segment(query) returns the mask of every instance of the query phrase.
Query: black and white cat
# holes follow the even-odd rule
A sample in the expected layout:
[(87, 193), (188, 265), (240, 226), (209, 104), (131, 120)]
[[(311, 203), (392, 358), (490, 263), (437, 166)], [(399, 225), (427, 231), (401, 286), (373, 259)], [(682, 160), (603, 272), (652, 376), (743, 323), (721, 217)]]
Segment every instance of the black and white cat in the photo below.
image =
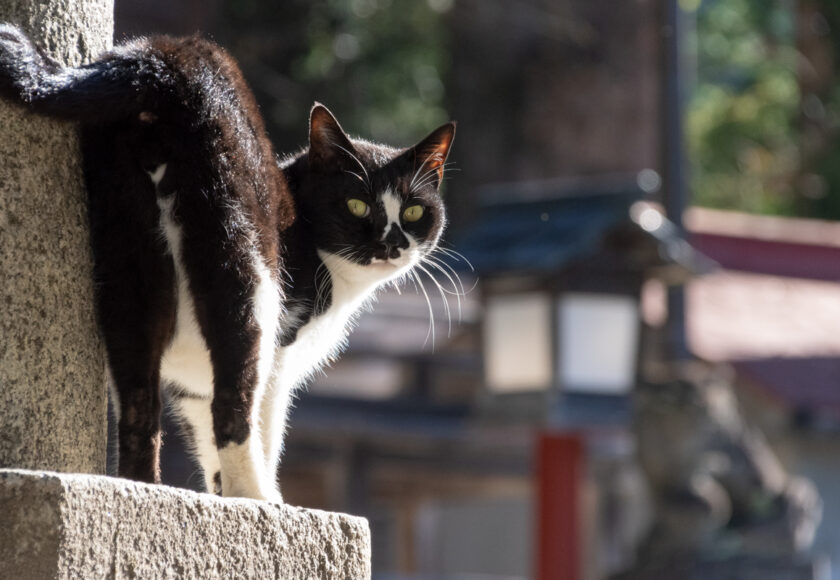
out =
[(275, 480), (292, 392), (343, 349), (353, 317), (383, 284), (399, 280), (435, 249), (445, 224), (445, 212), (438, 191), (456, 126), (446, 123), (412, 148), (397, 149), (348, 137), (326, 107), (316, 104), (310, 114), (309, 148), (279, 162), (267, 137), (259, 110), (234, 60), (221, 48), (197, 37), (140, 39), (108, 51), (97, 63), (65, 69), (44, 55), (15, 27), (3, 24), (0, 28), (0, 95), (40, 114), (79, 122), (89, 205), (98, 319), (105, 341), (119, 421), (119, 475), (149, 482), (159, 482), (160, 383), (172, 388), (176, 413), (184, 420), (209, 490), (226, 495), (282, 501)]

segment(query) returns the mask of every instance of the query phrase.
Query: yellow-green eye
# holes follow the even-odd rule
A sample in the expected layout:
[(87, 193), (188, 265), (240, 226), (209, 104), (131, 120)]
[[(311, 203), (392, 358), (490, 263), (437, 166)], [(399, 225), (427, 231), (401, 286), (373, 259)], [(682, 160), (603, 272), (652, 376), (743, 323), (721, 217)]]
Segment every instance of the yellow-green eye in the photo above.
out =
[(422, 215), (423, 217), (424, 210), (423, 206), (419, 205), (414, 205), (405, 209), (402, 217), (405, 222), (415, 222), (421, 219)]
[(370, 209), (368, 205), (364, 202), (358, 199), (349, 199), (347, 202), (347, 206), (352, 215), (356, 217), (361, 218), (367, 217), (370, 213)]

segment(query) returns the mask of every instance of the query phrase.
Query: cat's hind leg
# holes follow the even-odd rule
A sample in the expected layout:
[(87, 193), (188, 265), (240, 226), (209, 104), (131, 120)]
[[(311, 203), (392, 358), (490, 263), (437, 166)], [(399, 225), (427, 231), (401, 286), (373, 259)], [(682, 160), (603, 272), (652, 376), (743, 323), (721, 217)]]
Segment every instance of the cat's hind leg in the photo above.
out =
[(157, 322), (149, 304), (156, 300), (122, 284), (105, 283), (98, 288), (98, 310), (102, 325), (112, 383), (111, 387), (118, 419), (119, 476), (149, 483), (160, 483), (159, 458), (161, 439), (160, 415), (161, 403), (159, 388), (161, 355), (167, 338), (166, 322)]
[(276, 286), (266, 270), (257, 268), (257, 277), (244, 308), (248, 313), (244, 320), (240, 317), (223, 321), (216, 319), (208, 330), (208, 340), (214, 372), (214, 395), (211, 409), (221, 471), (221, 486), (223, 495), (282, 501), (276, 482), (276, 474), (268, 470), (265, 461), (260, 411), (271, 374), (275, 352), (275, 338), (279, 315), (279, 299)]
[[(119, 459), (118, 476), (126, 478), (151, 483), (160, 483), (159, 458), (161, 439), (160, 417), (161, 403), (158, 389), (159, 373), (151, 368), (154, 358), (148, 350), (133, 349), (129, 356), (135, 359), (131, 364), (125, 364), (118, 361), (127, 350), (110, 344), (109, 348), (110, 370), (113, 382), (112, 390), (118, 410), (118, 437)], [(138, 360), (138, 355), (146, 361), (147, 365)]]
[(158, 235), (158, 210), (153, 201), (153, 192), (147, 177), (124, 166), (124, 160), (130, 153), (126, 142), (108, 126), (84, 130), (84, 143), (94, 268), (96, 310), (106, 349), (114, 397), (114, 407), (118, 416), (119, 476), (147, 482), (159, 482), (160, 417), (161, 403), (159, 388), (161, 358), (166, 345), (171, 338), (175, 314), (174, 275), (172, 264)]
[[(213, 433), (218, 451), (223, 495), (281, 501), (273, 474), (267, 473), (261, 436), (259, 409), (272, 369), (275, 350), (275, 338), (280, 313), (279, 288), (268, 269), (247, 243), (230, 243), (230, 237), (214, 230), (221, 224), (235, 222), (232, 218), (218, 216), (209, 223), (201, 223), (201, 209), (191, 213), (190, 220), (179, 221), (176, 215), (165, 229), (174, 251), (182, 260), (177, 268), (184, 270), (195, 308), (196, 317), (209, 352), (213, 375), (213, 396), (210, 408), (213, 420)], [(192, 228), (201, 228), (201, 234), (193, 233)], [(172, 211), (164, 202), (164, 213)]]

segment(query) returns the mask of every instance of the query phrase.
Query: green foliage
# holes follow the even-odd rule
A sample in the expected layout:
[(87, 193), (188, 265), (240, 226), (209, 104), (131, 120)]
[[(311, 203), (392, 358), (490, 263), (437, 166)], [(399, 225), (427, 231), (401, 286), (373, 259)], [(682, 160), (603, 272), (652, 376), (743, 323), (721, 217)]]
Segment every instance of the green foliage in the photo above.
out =
[(805, 96), (803, 106), (804, 123), (809, 130), (804, 136), (803, 141), (809, 144), (809, 154), (803, 163), (803, 182), (817, 185), (813, 190), (803, 189), (807, 195), (807, 215), (840, 219), (840, 79), (837, 75), (840, 62), (840, 4), (835, 0), (815, 0), (819, 13), (818, 19), (809, 23), (811, 30), (824, 38), (833, 60), (832, 77), (824, 80), (814, 94)]
[(814, 0), (808, 4), (795, 0), (703, 0), (697, 13), (696, 51), (698, 66), (697, 83), (687, 111), (687, 130), (693, 175), (692, 186), (697, 204), (762, 213), (840, 219), (840, 43), (840, 3), (835, 0)]
[(273, 137), (282, 151), (290, 145), (303, 143), (305, 120), (300, 117), (316, 99), (331, 108), (348, 132), (388, 142), (409, 144), (449, 118), (444, 105), (444, 81), (449, 71), (446, 22), (443, 15), (452, 4), (443, 0), (297, 0), (293, 1), (229, 0), (223, 9), (224, 39), (240, 61), (263, 107)]
[(691, 183), (696, 203), (714, 207), (764, 213), (781, 214), (796, 213), (799, 203), (792, 184), (799, 169), (800, 158), (797, 140), (797, 123), (800, 99), (796, 74), (797, 56), (794, 40), (792, 2), (755, 0), (704, 0), (697, 13), (696, 45), (698, 69), (697, 82), (688, 106), (686, 126), (692, 173)]

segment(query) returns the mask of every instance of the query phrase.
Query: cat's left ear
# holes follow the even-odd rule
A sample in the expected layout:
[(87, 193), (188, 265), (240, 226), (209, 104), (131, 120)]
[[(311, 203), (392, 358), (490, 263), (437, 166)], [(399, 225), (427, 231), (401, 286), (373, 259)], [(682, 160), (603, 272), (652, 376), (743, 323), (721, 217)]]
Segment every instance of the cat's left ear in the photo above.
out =
[(449, 122), (436, 129), (419, 143), (410, 149), (407, 153), (413, 159), (415, 171), (417, 176), (429, 175), (434, 179), (436, 188), (440, 186), (443, 176), (445, 163), (455, 135), (456, 122)]
[(354, 155), (354, 148), (349, 138), (344, 132), (336, 119), (326, 107), (316, 102), (312, 109), (310, 116), (309, 147), (309, 159), (315, 165), (335, 164), (340, 160), (349, 155)]

